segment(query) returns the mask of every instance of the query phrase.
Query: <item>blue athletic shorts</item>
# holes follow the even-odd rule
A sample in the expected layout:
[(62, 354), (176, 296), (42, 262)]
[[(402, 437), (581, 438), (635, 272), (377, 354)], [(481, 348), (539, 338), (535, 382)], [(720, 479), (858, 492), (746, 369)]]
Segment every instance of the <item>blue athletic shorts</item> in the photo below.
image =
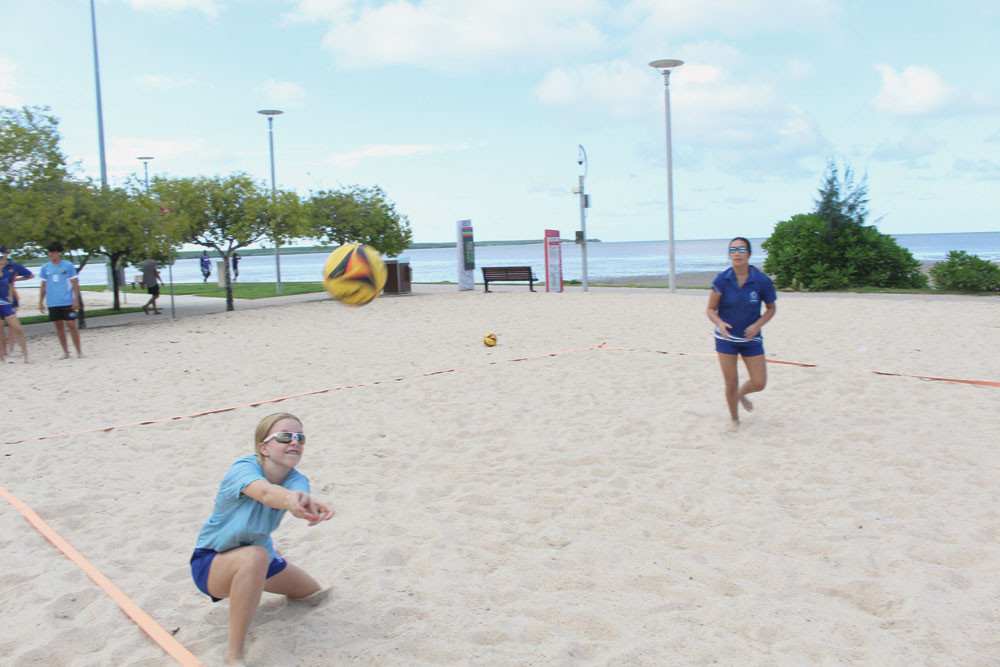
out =
[(762, 341), (735, 342), (731, 340), (723, 340), (715, 337), (716, 351), (723, 354), (736, 355), (741, 355), (745, 358), (763, 355), (765, 353)]
[(16, 314), (13, 306), (8, 304), (0, 304), (0, 320), (4, 320), (8, 317), (12, 315)]
[[(213, 602), (217, 602), (222, 598), (217, 598), (208, 593), (207, 582), (212, 561), (218, 553), (213, 549), (196, 548), (191, 556), (190, 563), (193, 579), (198, 589), (211, 598)], [(270, 578), (284, 570), (288, 564), (286, 560), (279, 556), (271, 559), (265, 578)]]

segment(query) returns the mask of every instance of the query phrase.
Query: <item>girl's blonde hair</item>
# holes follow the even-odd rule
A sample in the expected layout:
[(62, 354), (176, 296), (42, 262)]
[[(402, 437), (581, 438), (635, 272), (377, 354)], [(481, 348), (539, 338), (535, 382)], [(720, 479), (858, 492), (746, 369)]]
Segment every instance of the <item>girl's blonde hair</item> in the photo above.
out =
[(289, 413), (275, 413), (265, 417), (261, 420), (256, 428), (254, 438), (254, 450), (259, 463), (262, 467), (264, 461), (264, 457), (260, 450), (260, 444), (269, 434), (275, 424), (284, 419), (292, 419), (302, 425), (302, 420), (296, 416)]

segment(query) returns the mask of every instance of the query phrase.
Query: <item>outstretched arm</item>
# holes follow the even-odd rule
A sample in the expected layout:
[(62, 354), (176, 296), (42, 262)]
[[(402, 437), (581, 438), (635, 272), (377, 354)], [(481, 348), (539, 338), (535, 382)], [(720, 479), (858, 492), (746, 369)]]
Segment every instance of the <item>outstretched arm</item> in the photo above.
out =
[(333, 517), (333, 510), (325, 503), (313, 498), (307, 493), (299, 491), (292, 491), (277, 484), (270, 483), (262, 478), (249, 484), (243, 489), (242, 493), (271, 508), (288, 511), (297, 518), (309, 520), (311, 526)]

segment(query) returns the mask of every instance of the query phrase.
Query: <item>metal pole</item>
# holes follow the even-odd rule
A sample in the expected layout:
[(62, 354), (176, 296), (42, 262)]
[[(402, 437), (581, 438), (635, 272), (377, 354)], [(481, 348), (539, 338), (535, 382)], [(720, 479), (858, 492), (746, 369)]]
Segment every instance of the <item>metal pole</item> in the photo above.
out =
[[(276, 190), (273, 133), (273, 116), (268, 115), (269, 134), (270, 164), (272, 191), (272, 205), (274, 202), (274, 198)], [(280, 256), (279, 249), (280, 247), (276, 233), (274, 238), (275, 246), (276, 282), (276, 292), (281, 295), (282, 291), (280, 268)]]
[(669, 82), (670, 68), (663, 71), (665, 89), (666, 143), (667, 169), (668, 199), (669, 245), (669, 288), (671, 293), (676, 293), (675, 266), (675, 255), (673, 209), (672, 162)]
[(99, 146), (100, 165), (102, 189), (107, 187), (107, 175), (105, 155), (105, 147), (103, 125), (102, 100), (100, 82), (96, 24), (96, 18), (94, 0), (90, 0), (90, 6), (92, 26), (93, 57), (94, 61), (95, 80)]
[(148, 161), (144, 160), (143, 162), (144, 166), (145, 178), (145, 186), (146, 194), (149, 195), (149, 189), (148, 166)]
[(586, 215), (586, 207), (585, 178), (588, 166), (586, 152), (583, 146), (579, 144), (580, 158), (580, 162), (584, 167), (584, 174), (579, 175), (580, 216), (582, 236), (582, 283), (583, 291), (589, 291), (588, 284)]

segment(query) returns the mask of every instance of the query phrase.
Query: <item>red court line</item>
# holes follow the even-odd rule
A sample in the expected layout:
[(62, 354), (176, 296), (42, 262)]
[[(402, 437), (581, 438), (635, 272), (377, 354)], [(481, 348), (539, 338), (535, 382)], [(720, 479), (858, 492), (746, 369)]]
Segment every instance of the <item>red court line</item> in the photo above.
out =
[[(381, 384), (386, 381), (370, 381), (315, 390), (242, 404), (182, 415), (149, 419), (144, 421), (100, 427), (78, 431), (38, 436), (3, 442), (0, 445), (10, 445), (33, 441), (104, 431), (109, 431), (119, 428), (159, 423), (167, 421), (198, 417), (225, 412), (248, 407), (255, 407), (301, 397), (341, 390)], [(667, 351), (618, 347), (601, 344), (587, 347), (540, 354), (524, 357), (506, 359), (509, 363), (598, 349), (617, 351), (635, 351), (652, 352), (658, 354), (675, 354), (679, 356), (716, 356), (710, 353), (672, 353)], [(983, 386), (1000, 387), (1000, 382), (946, 378), (900, 374), (887, 372), (858, 370), (879, 375), (917, 378), (929, 381), (939, 381)], [(453, 372), (474, 367), (474, 363), (462, 366), (393, 378), (392, 381), (401, 381)], [(767, 359), (768, 363), (788, 365), (806, 368), (817, 368), (816, 364)], [(494, 361), (488, 364), (493, 365), (502, 362)]]
[[(181, 415), (154, 418), (136, 422), (98, 427), (71, 432), (61, 433), (30, 437), (17, 440), (0, 442), (0, 445), (8, 445), (97, 432), (106, 432), (122, 428), (160, 423), (168, 421), (192, 418), (221, 413), (248, 407), (257, 407), (270, 403), (276, 403), (290, 399), (353, 388), (383, 384), (385, 380), (378, 380), (369, 382), (344, 385), (308, 391), (290, 395)], [(401, 381), (453, 372), (473, 367), (474, 363), (462, 366), (420, 373), (415, 375), (392, 378), (392, 381)], [(601, 346), (589, 347), (509, 359), (505, 361), (514, 362), (537, 358), (549, 357), (597, 348)], [(501, 363), (494, 361), (490, 365)]]
[(150, 616), (120, 590), (83, 556), (43, 520), (27, 505), (0, 485), (0, 495), (24, 516), (30, 524), (73, 562), (105, 592), (141, 629), (169, 655), (181, 665), (194, 667), (201, 666), (202, 662), (182, 645)]

